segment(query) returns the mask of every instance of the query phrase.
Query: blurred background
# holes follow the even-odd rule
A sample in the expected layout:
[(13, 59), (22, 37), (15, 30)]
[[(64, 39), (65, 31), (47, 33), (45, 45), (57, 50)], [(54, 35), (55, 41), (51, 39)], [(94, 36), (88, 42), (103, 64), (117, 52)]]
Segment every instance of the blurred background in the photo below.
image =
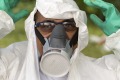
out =
[[(87, 47), (82, 51), (85, 55), (92, 57), (98, 58), (102, 56), (107, 54), (111, 54), (112, 53), (111, 50), (110, 50), (107, 48), (106, 47), (104, 44), (105, 40), (105, 36), (101, 30), (89, 19), (89, 15), (91, 14), (95, 14), (101, 18), (103, 21), (104, 19), (104, 17), (100, 11), (100, 10), (90, 7), (86, 6), (83, 2), (83, 0), (75, 0), (78, 5), (82, 11), (83, 10), (86, 11), (88, 17), (88, 21), (87, 26), (88, 24), (89, 38), (89, 43)], [(15, 26), (16, 24), (16, 29), (2, 39), (0, 41), (0, 48), (3, 48), (8, 46), (12, 43), (22, 41), (27, 40), (26, 35), (24, 29), (24, 23), (25, 19), (29, 16), (27, 16), (25, 17), (17, 22), (16, 22)], [(26, 9), (30, 11), (30, 13), (33, 9), (35, 5), (35, 0), (21, 0), (20, 2), (13, 11), (16, 12), (22, 9)], [(111, 3), (113, 3), (120, 11), (120, 8), (119, 3), (120, 5), (120, 0), (104, 0)]]

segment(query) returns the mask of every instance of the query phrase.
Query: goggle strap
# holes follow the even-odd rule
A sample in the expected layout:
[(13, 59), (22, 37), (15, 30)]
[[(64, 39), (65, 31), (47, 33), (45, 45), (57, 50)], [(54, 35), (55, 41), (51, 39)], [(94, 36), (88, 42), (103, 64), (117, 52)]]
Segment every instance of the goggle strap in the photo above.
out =
[(37, 27), (35, 27), (35, 33), (37, 37), (40, 41), (42, 44), (43, 45), (44, 45), (46, 41), (45, 40), (41, 33), (38, 31)]
[(78, 40), (78, 28), (74, 35), (70, 41), (70, 45), (69, 43), (70, 47), (71, 47), (77, 44)]

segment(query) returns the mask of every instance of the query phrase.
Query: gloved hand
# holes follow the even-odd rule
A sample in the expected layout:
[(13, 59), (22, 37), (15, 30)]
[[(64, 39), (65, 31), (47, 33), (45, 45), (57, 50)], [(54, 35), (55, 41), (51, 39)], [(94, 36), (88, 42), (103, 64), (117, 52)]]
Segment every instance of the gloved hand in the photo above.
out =
[(108, 36), (112, 34), (113, 33), (115, 33), (119, 28), (120, 30), (120, 14), (118, 10), (117, 10), (113, 4), (108, 3), (101, 0), (84, 0), (84, 3), (88, 5), (89, 6), (94, 7), (100, 9), (105, 17), (105, 21), (103, 21), (94, 14), (91, 14), (90, 17), (93, 22), (101, 28), (104, 33)]
[(16, 22), (23, 17), (29, 13), (27, 10), (22, 10), (17, 13), (16, 14), (12, 12), (12, 8), (13, 8), (18, 4), (19, 0), (0, 0), (0, 10), (4, 10), (6, 13), (10, 15), (14, 22)]

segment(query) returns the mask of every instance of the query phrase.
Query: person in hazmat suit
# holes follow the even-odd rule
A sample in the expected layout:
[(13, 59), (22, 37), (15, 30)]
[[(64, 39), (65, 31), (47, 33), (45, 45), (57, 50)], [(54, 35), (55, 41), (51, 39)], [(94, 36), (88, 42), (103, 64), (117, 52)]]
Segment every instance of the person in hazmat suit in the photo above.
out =
[[(100, 20), (96, 15), (92, 14), (91, 18), (101, 29), (107, 36), (106, 40), (106, 44), (109, 48), (113, 50), (114, 54), (107, 55), (97, 59), (90, 57), (84, 55), (81, 51), (82, 50), (87, 46), (88, 42), (88, 32), (86, 24), (87, 20), (85, 12), (79, 9), (74, 0), (36, 0), (36, 4), (34, 8), (34, 9), (26, 20), (25, 23), (25, 29), (27, 37), (28, 40), (22, 42), (14, 43), (9, 46), (5, 48), (1, 48), (0, 51), (0, 80), (120, 80), (120, 29), (120, 14), (118, 10), (111, 4), (103, 1), (104, 0), (84, 0), (85, 4), (100, 9), (105, 17), (105, 21)], [(17, 15), (13, 14), (11, 10), (17, 2), (19, 0), (0, 0), (1, 5), (0, 6), (0, 38), (2, 38), (9, 33), (15, 28), (14, 23), (22, 17), (28, 13), (24, 10)]]

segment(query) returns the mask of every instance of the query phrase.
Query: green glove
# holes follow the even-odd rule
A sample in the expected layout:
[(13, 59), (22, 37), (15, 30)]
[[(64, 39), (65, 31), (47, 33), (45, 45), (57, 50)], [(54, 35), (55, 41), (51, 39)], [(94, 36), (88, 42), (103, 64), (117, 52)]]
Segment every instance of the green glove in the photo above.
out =
[(105, 21), (103, 21), (94, 14), (91, 14), (90, 17), (93, 22), (100, 27), (103, 32), (108, 36), (112, 34), (113, 33), (115, 33), (119, 28), (120, 30), (120, 14), (118, 10), (117, 10), (113, 4), (108, 3), (101, 0), (84, 0), (84, 3), (88, 5), (89, 6), (94, 7), (100, 9), (105, 17)]
[(18, 22), (17, 21), (25, 16), (29, 13), (27, 10), (22, 10), (17, 13), (16, 14), (12, 12), (12, 8), (13, 8), (18, 4), (19, 0), (0, 0), (0, 10), (4, 10), (6, 13), (10, 15), (14, 22)]

